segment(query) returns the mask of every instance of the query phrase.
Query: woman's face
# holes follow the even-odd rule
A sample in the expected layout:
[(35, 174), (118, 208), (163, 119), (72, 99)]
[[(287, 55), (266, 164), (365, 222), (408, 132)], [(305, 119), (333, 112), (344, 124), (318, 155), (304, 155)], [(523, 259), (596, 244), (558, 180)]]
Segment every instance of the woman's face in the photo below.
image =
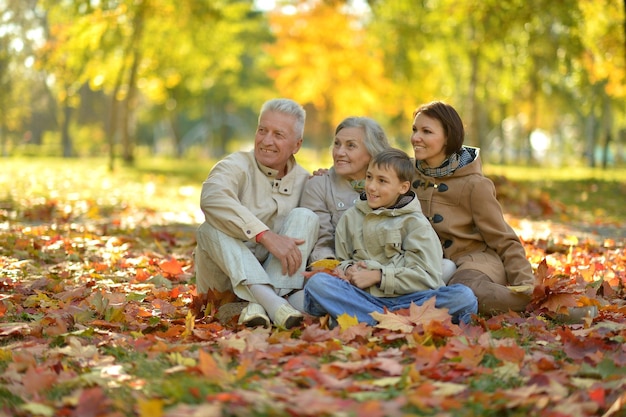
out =
[(446, 154), (445, 149), (447, 140), (441, 122), (437, 119), (429, 117), (422, 113), (418, 113), (413, 122), (411, 139), (411, 143), (413, 148), (416, 160), (424, 161), (429, 167), (434, 168), (439, 167), (446, 158)]
[(335, 170), (337, 174), (349, 180), (359, 180), (364, 179), (371, 156), (365, 146), (364, 142), (365, 130), (357, 127), (347, 127), (337, 132), (334, 141), (332, 152)]

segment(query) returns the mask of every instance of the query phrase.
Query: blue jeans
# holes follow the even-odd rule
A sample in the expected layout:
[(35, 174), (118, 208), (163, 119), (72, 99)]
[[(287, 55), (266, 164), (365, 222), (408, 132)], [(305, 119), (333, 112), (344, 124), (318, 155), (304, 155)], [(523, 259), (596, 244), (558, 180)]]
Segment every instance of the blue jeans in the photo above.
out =
[(369, 314), (375, 311), (383, 313), (385, 308), (390, 311), (409, 308), (411, 304), (421, 305), (431, 298), (435, 297), (435, 307), (440, 308), (447, 308), (452, 318), (452, 322), (456, 324), (460, 322), (468, 323), (471, 319), (472, 314), (476, 314), (478, 306), (477, 300), (471, 289), (461, 284), (455, 284), (432, 290), (425, 290), (394, 297), (375, 297), (368, 292), (360, 289), (341, 279), (325, 273), (316, 273), (306, 283), (304, 289), (305, 296), (304, 305), (306, 313), (315, 316), (322, 316), (328, 313), (335, 324), (338, 316), (344, 313), (357, 318), (359, 322), (375, 325), (377, 321)]

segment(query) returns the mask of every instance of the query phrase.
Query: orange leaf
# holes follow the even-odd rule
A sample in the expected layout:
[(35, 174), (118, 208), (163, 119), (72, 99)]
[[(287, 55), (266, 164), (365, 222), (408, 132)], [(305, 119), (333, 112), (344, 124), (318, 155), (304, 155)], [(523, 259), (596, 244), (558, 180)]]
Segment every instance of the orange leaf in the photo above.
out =
[(605, 405), (605, 395), (606, 393), (604, 387), (598, 387), (594, 389), (590, 389), (588, 393), (590, 398), (602, 407), (606, 406)]
[(493, 353), (495, 357), (503, 361), (521, 364), (525, 356), (525, 351), (520, 347), (516, 345), (510, 346), (499, 346), (493, 349)]
[(577, 300), (578, 296), (575, 294), (569, 294), (563, 293), (561, 294), (553, 294), (548, 297), (548, 299), (543, 302), (542, 306), (547, 308), (549, 311), (563, 313), (567, 312), (567, 307), (574, 307), (578, 305)]
[(47, 368), (48, 369), (30, 367), (23, 376), (22, 382), (26, 391), (31, 394), (36, 394), (51, 387), (57, 380), (57, 375), (51, 369)]
[(221, 368), (213, 356), (209, 353), (203, 350), (199, 350), (199, 368), (201, 373), (211, 382), (221, 384), (232, 380), (231, 374), (225, 370)]
[(182, 264), (177, 260), (173, 258), (172, 260), (166, 261), (161, 262), (159, 265), (163, 272), (170, 275), (175, 276), (182, 274), (184, 272), (182, 268)]
[(143, 282), (147, 280), (150, 276), (149, 272), (145, 269), (137, 269), (135, 276), (135, 279), (139, 282)]

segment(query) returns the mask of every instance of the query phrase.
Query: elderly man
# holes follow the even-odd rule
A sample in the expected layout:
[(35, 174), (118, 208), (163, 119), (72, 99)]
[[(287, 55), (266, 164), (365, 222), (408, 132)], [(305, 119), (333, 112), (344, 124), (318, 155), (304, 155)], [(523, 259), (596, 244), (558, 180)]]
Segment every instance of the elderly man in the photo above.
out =
[(310, 253), (317, 239), (319, 224), (317, 215), (305, 208), (297, 208), (304, 185), (310, 174), (296, 162), (294, 156), (301, 148), (306, 114), (301, 105), (289, 99), (273, 99), (264, 103), (260, 112), (253, 151), (232, 153), (216, 164), (203, 184), (201, 196), (201, 207), (206, 221), (197, 229), (197, 246), (195, 252), (196, 279), (198, 295), (213, 289), (223, 292), (232, 289), (237, 296), (250, 302), (240, 315), (239, 324), (270, 327), (270, 320), (278, 327), (290, 328), (301, 323), (304, 316), (283, 297), (303, 286), (303, 272)]

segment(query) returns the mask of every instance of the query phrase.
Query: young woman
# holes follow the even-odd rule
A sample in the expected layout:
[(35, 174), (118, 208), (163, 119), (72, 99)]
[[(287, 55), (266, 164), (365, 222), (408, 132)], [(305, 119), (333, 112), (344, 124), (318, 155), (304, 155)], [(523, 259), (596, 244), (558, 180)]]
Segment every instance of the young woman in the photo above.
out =
[(465, 135), (462, 120), (453, 107), (440, 101), (436, 101), (418, 107), (413, 115), (411, 142), (414, 151), (417, 176), (412, 185), (420, 201), (423, 212), (430, 221), (442, 244), (445, 257), (455, 262), (457, 269), (448, 284), (460, 283), (470, 287), (478, 299), (478, 311), (482, 314), (493, 314), (509, 311), (524, 311), (530, 300), (530, 293), (514, 292), (506, 286), (534, 285), (533, 269), (526, 257), (525, 251), (516, 233), (504, 219), (502, 209), (496, 198), (495, 186), (483, 173), (478, 149), (463, 145)]

